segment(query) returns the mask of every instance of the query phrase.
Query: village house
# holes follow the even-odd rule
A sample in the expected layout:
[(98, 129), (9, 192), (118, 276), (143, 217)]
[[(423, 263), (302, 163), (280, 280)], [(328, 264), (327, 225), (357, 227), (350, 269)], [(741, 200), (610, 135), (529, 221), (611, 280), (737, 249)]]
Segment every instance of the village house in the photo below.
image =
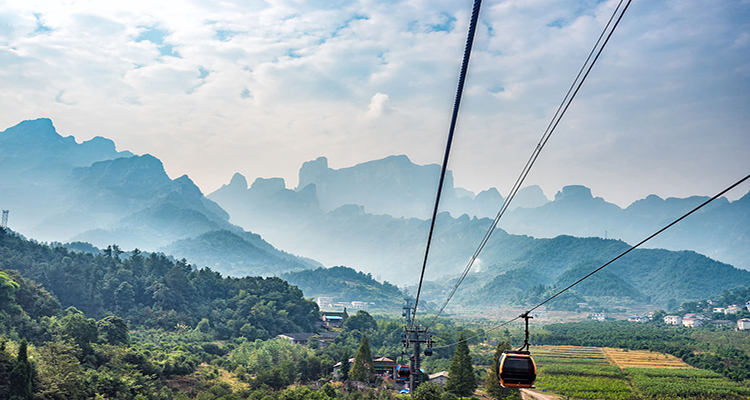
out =
[(726, 314), (726, 308), (720, 307), (714, 307), (712, 310), (713, 313), (722, 313)]
[(354, 309), (360, 309), (365, 310), (368, 308), (368, 304), (367, 302), (359, 301), (352, 301), (351, 303), (351, 307)]
[(750, 319), (746, 318), (745, 319), (741, 319), (737, 321), (737, 328), (740, 330), (750, 330)]
[(725, 309), (725, 314), (735, 314), (741, 309), (739, 306), (735, 305), (731, 305)]
[(288, 340), (292, 344), (296, 344), (306, 346), (310, 343), (310, 339), (314, 337), (317, 338), (320, 347), (325, 347), (337, 337), (341, 334), (338, 332), (324, 332), (322, 333), (286, 333), (278, 335), (276, 337)]
[(600, 321), (605, 321), (606, 319), (606, 314), (602, 313), (594, 313), (589, 315), (589, 319)]
[(292, 344), (307, 345), (310, 338), (316, 335), (315, 333), (285, 333), (276, 336), (278, 337), (287, 340)]
[(688, 327), (699, 327), (703, 325), (703, 320), (696, 318), (683, 318), (682, 321), (682, 325)]
[[(395, 377), (397, 365), (396, 361), (387, 357), (381, 357), (372, 359), (372, 364), (376, 375), (382, 377), (386, 379), (392, 379)], [(335, 378), (338, 379), (339, 377), (339, 373), (342, 363), (338, 361), (333, 367), (333, 373)], [(354, 362), (355, 358), (350, 358), (349, 361), (350, 365)]]
[(442, 371), (437, 373), (429, 375), (429, 382), (431, 382), (439, 385), (443, 387), (447, 384), (447, 380), (449, 375), (447, 371)]
[(646, 316), (632, 316), (628, 317), (628, 319), (629, 322), (649, 322), (650, 320), (650, 318)]
[(343, 318), (346, 312), (332, 312), (326, 311), (321, 313), (321, 318), (323, 325), (327, 328), (339, 328), (343, 326)]
[(317, 304), (320, 310), (333, 308), (332, 307), (333, 297), (318, 297), (316, 301)]
[(677, 315), (668, 315), (664, 317), (664, 323), (674, 325), (681, 325), (682, 323), (682, 317), (681, 317)]

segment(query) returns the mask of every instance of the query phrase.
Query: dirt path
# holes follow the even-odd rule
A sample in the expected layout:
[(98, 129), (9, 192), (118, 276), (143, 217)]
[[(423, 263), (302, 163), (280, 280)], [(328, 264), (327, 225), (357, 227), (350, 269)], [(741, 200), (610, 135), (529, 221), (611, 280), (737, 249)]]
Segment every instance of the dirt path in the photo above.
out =
[(561, 398), (558, 396), (547, 394), (543, 394), (539, 392), (529, 389), (520, 389), (521, 395), (522, 400), (532, 400), (530, 399), (539, 400), (557, 400)]

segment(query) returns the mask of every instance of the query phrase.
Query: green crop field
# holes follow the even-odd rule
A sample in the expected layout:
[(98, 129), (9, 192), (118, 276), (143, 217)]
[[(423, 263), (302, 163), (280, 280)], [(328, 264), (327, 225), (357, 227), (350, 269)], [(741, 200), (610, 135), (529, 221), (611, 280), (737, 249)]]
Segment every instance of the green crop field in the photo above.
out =
[[(750, 399), (750, 383), (740, 383), (731, 381), (714, 372), (689, 367), (680, 360), (659, 353), (628, 351), (613, 349), (567, 346), (541, 346), (531, 350), (538, 367), (537, 388), (571, 399), (602, 399), (606, 400), (647, 399), (673, 400), (680, 399)], [(630, 368), (629, 364), (637, 364), (640, 368)]]
[(626, 371), (641, 397), (647, 399), (690, 399), (694, 398), (709, 399), (745, 399), (750, 398), (750, 386), (746, 383), (733, 382), (714, 372), (696, 369), (628, 368)]

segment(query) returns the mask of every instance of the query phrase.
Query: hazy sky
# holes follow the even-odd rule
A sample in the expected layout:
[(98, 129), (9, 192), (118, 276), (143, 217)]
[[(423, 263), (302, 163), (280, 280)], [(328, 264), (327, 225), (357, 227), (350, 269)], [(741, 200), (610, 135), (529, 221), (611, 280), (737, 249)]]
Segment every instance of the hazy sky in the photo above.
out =
[[(281, 176), (294, 188), (301, 163), (325, 155), (334, 169), (395, 154), (405, 154), (418, 164), (441, 162), (471, 6), (471, 0), (251, 1), (59, 1), (0, 0), (0, 131), (25, 119), (51, 117), (61, 134), (83, 141), (99, 135), (113, 139), (121, 150), (152, 154), (161, 159), (171, 177), (188, 174), (207, 194), (227, 182), (235, 171), (252, 178)], [(622, 206), (651, 193), (667, 196), (711, 195), (750, 172), (750, 1), (642, 1), (634, 1), (582, 91), (526, 182), (540, 185), (549, 198), (565, 184), (585, 184), (597, 195)], [(450, 165), (458, 185), (477, 192), (493, 185), (506, 195), (617, 2), (609, 1), (488, 0), (484, 2)], [(750, 190), (747, 184), (728, 197), (735, 199)]]

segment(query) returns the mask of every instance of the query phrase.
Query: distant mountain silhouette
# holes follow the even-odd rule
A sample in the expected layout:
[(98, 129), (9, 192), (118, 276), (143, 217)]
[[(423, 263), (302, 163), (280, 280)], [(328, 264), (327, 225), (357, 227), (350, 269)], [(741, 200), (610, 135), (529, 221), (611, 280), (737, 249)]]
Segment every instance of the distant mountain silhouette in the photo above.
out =
[[(249, 189), (243, 175), (235, 174), (230, 183), (208, 196), (229, 212), (233, 223), (253, 229), (280, 247), (298, 254), (304, 254), (328, 265), (345, 265), (384, 276), (392, 282), (400, 282), (398, 273), (380, 273), (381, 268), (397, 271), (410, 270), (420, 257), (427, 235), (426, 218), (416, 218), (414, 214), (422, 213), (431, 206), (439, 170), (437, 166), (415, 166), (404, 156), (394, 156), (338, 170), (329, 168), (326, 159), (322, 157), (304, 164), (300, 171), (300, 184), (294, 191), (287, 189), (281, 179), (258, 179)], [(527, 187), (520, 191), (514, 201), (517, 207), (506, 213), (498, 226), (509, 233), (545, 238), (567, 235), (586, 237), (607, 237), (635, 244), (704, 200), (699, 197), (663, 200), (653, 195), (625, 209), (594, 196), (589, 188), (577, 185), (563, 187), (550, 202), (538, 186)], [(750, 268), (750, 220), (750, 196), (734, 202), (723, 199), (681, 223), (645, 247), (663, 247), (673, 250), (693, 250), (744, 268)], [(465, 263), (475, 248), (489, 223), (484, 217), (494, 217), (504, 200), (496, 189), (492, 188), (477, 194), (455, 187), (448, 177), (445, 206), (452, 216), (441, 214), (440, 220), (448, 224), (448, 228), (438, 225), (436, 233), (440, 239), (431, 259), (434, 275), (455, 273), (457, 265)]]
[[(682, 199), (676, 198), (663, 199), (655, 195), (636, 201), (625, 209), (592, 196), (590, 189), (582, 186), (567, 186), (555, 196), (553, 201), (536, 208), (526, 209), (520, 208), (508, 214), (499, 225), (511, 233), (526, 234), (536, 237), (553, 237), (564, 234), (585, 237), (594, 236), (620, 239), (633, 244), (638, 242), (670, 223), (709, 198), (697, 196)], [(735, 202), (720, 198), (648, 243), (646, 247), (676, 250), (693, 250), (744, 269), (750, 269), (750, 193)]]
[[(176, 257), (196, 256), (196, 260), (208, 262), (218, 271), (237, 275), (252, 274), (270, 275), (286, 271), (320, 266), (311, 260), (305, 260), (279, 251), (259, 237), (229, 223), (229, 216), (219, 205), (203, 196), (199, 188), (185, 175), (175, 179), (169, 179), (160, 160), (151, 155), (135, 156), (129, 152), (117, 152), (113, 141), (99, 137), (79, 144), (72, 136), (64, 138), (58, 134), (49, 118), (25, 121), (0, 133), (0, 206), (11, 210), (10, 227), (37, 240), (87, 242), (99, 247), (116, 244), (125, 249), (139, 248), (145, 250), (171, 249)], [(241, 247), (262, 249), (240, 264), (236, 264), (230, 256), (197, 257), (198, 252), (172, 243), (176, 241), (197, 240), (203, 245), (227, 239), (235, 235)]]
[(65, 137), (59, 136), (50, 119), (43, 118), (24, 122), (0, 132), (0, 203), (4, 209), (11, 209), (10, 222), (42, 240), (57, 238), (56, 233), (49, 227), (34, 228), (48, 218), (65, 211), (71, 171), (75, 168), (89, 166), (94, 162), (132, 156), (131, 152), (117, 152), (114, 143), (110, 140), (98, 137), (79, 144), (72, 136)]
[[(329, 168), (325, 157), (304, 164), (300, 171), (300, 185), (292, 191), (281, 178), (255, 179), (250, 187), (246, 178), (236, 173), (228, 184), (206, 197), (187, 175), (170, 180), (157, 157), (118, 152), (112, 142), (102, 137), (78, 144), (72, 137), (62, 138), (48, 119), (25, 121), (0, 133), (0, 207), (11, 210), (11, 228), (37, 240), (89, 242), (102, 248), (115, 243), (126, 249), (160, 250), (231, 275), (256, 274), (267, 275), (322, 266), (317, 262), (277, 250), (274, 246), (318, 260), (328, 266), (345, 265), (401, 285), (415, 283), (421, 263), (430, 222), (422, 214), (430, 214), (439, 169), (436, 165), (418, 166), (404, 156), (394, 156), (337, 170)], [(497, 301), (522, 303), (534, 294), (564, 284), (587, 268), (608, 259), (704, 200), (700, 197), (667, 200), (652, 195), (623, 209), (593, 195), (589, 187), (566, 186), (549, 202), (539, 187), (528, 187), (519, 192), (514, 207), (506, 215), (464, 284), (473, 290), (458, 295), (457, 303), (469, 307), (487, 302), (471, 293), (497, 293)], [(615, 264), (599, 280), (608, 286), (584, 285), (575, 296), (610, 297), (636, 302), (696, 299), (739, 285), (750, 285), (750, 273), (693, 252), (747, 268), (750, 254), (750, 193), (734, 203), (724, 198), (674, 227), (649, 246), (685, 251), (642, 249)], [(469, 259), (504, 199), (494, 187), (476, 194), (454, 186), (449, 175), (428, 265), (430, 284), (426, 286), (426, 299), (440, 300)]]
[[(301, 191), (313, 183), (322, 210), (328, 212), (347, 204), (363, 205), (372, 214), (385, 214), (397, 217), (413, 217), (423, 219), (429, 218), (432, 213), (440, 169), (438, 164), (420, 165), (412, 163), (406, 155), (398, 155), (359, 164), (349, 168), (335, 169), (329, 168), (327, 159), (322, 157), (304, 163), (299, 172), (299, 184), (295, 191)], [(471, 216), (487, 217), (495, 215), (503, 201), (503, 197), (494, 187), (475, 195), (464, 189), (454, 187), (452, 172), (447, 170), (440, 208), (456, 216), (466, 213)], [(511, 209), (517, 207), (537, 206), (548, 202), (539, 187), (523, 188)]]
[(297, 271), (307, 269), (319, 264), (310, 261), (306, 262), (295, 256), (278, 251), (257, 236), (248, 240), (247, 234), (237, 233), (224, 230), (206, 232), (194, 238), (180, 240), (160, 249), (167, 254), (176, 254), (186, 258), (202, 266), (206, 266), (233, 276), (263, 276), (276, 275), (285, 271)]
[[(268, 225), (256, 218), (257, 228), (268, 240), (298, 254), (304, 254), (329, 265), (346, 265), (381, 277), (400, 286), (414, 283), (419, 274), (429, 222), (415, 218), (396, 218), (389, 215), (370, 214), (361, 205), (345, 205), (326, 213), (319, 209), (307, 218), (285, 212), (283, 206), (266, 208)], [(606, 262), (630, 246), (621, 240), (562, 236), (551, 239), (536, 239), (530, 236), (509, 234), (498, 228), (464, 283), (455, 303), (457, 307), (476, 307), (512, 303), (524, 304), (529, 291), (536, 285), (559, 286)], [(684, 301), (710, 295), (735, 286), (750, 284), (750, 271), (743, 271), (691, 251), (678, 252), (654, 249), (640, 249), (610, 267), (592, 283), (578, 288), (582, 299), (614, 298), (623, 304), (642, 304), (648, 302), (664, 305), (671, 300)], [(450, 279), (462, 270), (492, 221), (486, 218), (453, 217), (444, 211), (438, 217), (437, 226), (427, 270), (430, 283), (425, 286), (423, 294), (426, 301), (442, 301), (454, 282)], [(561, 203), (583, 201), (593, 208), (606, 210), (614, 206), (590, 197), (588, 189), (572, 187), (562, 191), (557, 200)], [(243, 191), (247, 199), (260, 194), (252, 187)], [(274, 194), (266, 192), (264, 199), (273, 198)], [(229, 194), (229, 185), (219, 193)], [(281, 192), (289, 194), (288, 189), (277, 187)], [(226, 205), (227, 210), (234, 216), (234, 210)]]

